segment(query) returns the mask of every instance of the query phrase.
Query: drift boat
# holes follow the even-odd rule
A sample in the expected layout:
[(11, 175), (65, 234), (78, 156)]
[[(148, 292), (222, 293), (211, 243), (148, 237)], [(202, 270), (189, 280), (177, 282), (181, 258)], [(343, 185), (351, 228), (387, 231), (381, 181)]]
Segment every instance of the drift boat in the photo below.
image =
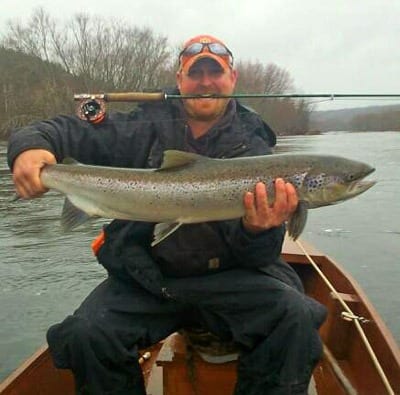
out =
[[(282, 256), (294, 268), (301, 278), (307, 294), (324, 304), (328, 310), (328, 318), (319, 331), (324, 344), (324, 357), (315, 369), (309, 389), (309, 395), (385, 395), (400, 394), (400, 350), (389, 330), (356, 281), (333, 260), (304, 242), (296, 243), (287, 239), (284, 245)], [(229, 395), (233, 393), (236, 377), (236, 361), (232, 360), (221, 363), (212, 363), (188, 341), (188, 337), (181, 333), (176, 333), (149, 349), (142, 351), (140, 361), (145, 379), (148, 395)], [(72, 375), (69, 371), (56, 369), (53, 365), (47, 346), (43, 346), (0, 384), (0, 395), (74, 395), (74, 384)]]

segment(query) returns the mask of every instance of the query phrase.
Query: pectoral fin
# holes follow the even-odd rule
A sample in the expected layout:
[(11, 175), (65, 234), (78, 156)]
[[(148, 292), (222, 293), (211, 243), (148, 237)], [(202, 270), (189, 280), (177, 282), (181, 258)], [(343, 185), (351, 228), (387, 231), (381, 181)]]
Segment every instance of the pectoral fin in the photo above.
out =
[(308, 207), (308, 203), (304, 201), (299, 201), (297, 208), (288, 222), (288, 232), (289, 236), (296, 240), (300, 235), (304, 229), (307, 219)]
[(71, 230), (89, 220), (92, 217), (86, 213), (75, 206), (71, 202), (68, 198), (65, 198), (64, 204), (62, 212), (61, 221), (62, 228), (66, 231)]
[(182, 224), (182, 223), (178, 222), (180, 223), (159, 223), (154, 227), (153, 242), (151, 243), (151, 247), (157, 244), (163, 240), (179, 228)]

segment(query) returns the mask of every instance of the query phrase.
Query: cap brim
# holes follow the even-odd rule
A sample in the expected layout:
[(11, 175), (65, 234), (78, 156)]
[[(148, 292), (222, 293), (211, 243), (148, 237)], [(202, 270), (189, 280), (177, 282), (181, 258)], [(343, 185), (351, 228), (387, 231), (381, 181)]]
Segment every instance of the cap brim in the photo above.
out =
[(224, 70), (226, 70), (230, 68), (229, 64), (221, 57), (217, 55), (210, 53), (201, 53), (199, 54), (194, 56), (188, 59), (182, 66), (182, 70), (186, 72), (188, 72), (192, 66), (194, 66), (199, 60), (206, 59), (210, 59), (214, 61)]

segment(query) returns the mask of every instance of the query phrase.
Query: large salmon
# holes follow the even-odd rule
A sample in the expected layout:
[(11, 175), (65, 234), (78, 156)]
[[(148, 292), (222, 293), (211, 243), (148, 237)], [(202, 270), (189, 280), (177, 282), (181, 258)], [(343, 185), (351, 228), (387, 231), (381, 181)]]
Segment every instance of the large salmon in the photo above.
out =
[(213, 159), (186, 152), (170, 150), (165, 152), (162, 166), (158, 169), (133, 169), (84, 165), (70, 160), (65, 163), (45, 166), (41, 173), (41, 180), (46, 187), (57, 190), (67, 196), (62, 215), (63, 228), (71, 229), (91, 217), (101, 217), (154, 222), (158, 224), (155, 229), (153, 245), (165, 238), (182, 224), (233, 219), (244, 215), (243, 195), (247, 191), (253, 191), (256, 183), (260, 181), (267, 185), (270, 204), (274, 199), (274, 180), (280, 177), (296, 186), (300, 202), (296, 211), (288, 223), (288, 234), (295, 239), (300, 235), (306, 222), (307, 209), (334, 204), (354, 197), (370, 188), (375, 182), (361, 180), (375, 170), (365, 163), (334, 156), (298, 154), (283, 154), (227, 159)]

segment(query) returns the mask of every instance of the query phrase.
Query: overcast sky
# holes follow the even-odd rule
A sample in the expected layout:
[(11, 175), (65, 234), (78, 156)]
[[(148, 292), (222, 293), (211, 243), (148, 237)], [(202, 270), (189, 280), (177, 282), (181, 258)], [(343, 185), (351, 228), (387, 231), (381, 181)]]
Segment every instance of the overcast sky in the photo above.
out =
[[(222, 39), (233, 52), (236, 58), (266, 63), (273, 62), (288, 71), (294, 80), (298, 92), (305, 93), (400, 93), (400, 0), (244, 0), (240, 2), (232, 0), (204, 0), (200, 1), (178, 0), (9, 0), (0, 0), (0, 31), (4, 31), (8, 20), (27, 20), (35, 8), (42, 6), (54, 19), (69, 18), (77, 13), (83, 12), (93, 15), (111, 16), (139, 27), (150, 27), (154, 32), (167, 36), (171, 44), (179, 44), (189, 37), (202, 33), (209, 33)], [(319, 105), (320, 110), (358, 105), (362, 102), (335, 101)], [(378, 102), (382, 104), (400, 103), (400, 101)], [(363, 105), (375, 103), (363, 101)]]

